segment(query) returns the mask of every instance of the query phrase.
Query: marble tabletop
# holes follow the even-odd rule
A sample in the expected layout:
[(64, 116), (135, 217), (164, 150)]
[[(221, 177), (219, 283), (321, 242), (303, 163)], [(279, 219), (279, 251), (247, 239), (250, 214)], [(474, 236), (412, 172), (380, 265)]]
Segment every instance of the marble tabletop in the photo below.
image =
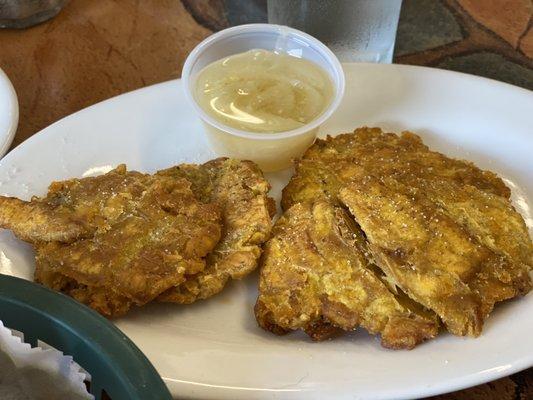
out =
[[(236, 24), (266, 21), (266, 0), (71, 0), (55, 19), (25, 30), (0, 30), (0, 66), (11, 79), (18, 94), (20, 105), (20, 122), (13, 147), (51, 123), (82, 108), (124, 92), (178, 77), (186, 56), (197, 43), (214, 31)], [(432, 66), (489, 77), (533, 90), (533, 0), (403, 0), (394, 59), (396, 63)], [(440, 400), (520, 400), (533, 399), (533, 368), (509, 377), (462, 391), (435, 397)]]

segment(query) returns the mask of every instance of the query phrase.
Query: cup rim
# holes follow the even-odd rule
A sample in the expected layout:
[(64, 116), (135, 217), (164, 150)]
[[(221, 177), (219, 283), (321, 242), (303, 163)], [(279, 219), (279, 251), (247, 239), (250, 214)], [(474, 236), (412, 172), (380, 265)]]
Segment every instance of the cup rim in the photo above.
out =
[[(184, 89), (187, 98), (203, 121), (216, 128), (232, 135), (250, 139), (269, 140), (274, 140), (298, 136), (317, 128), (327, 120), (338, 107), (344, 95), (345, 85), (345, 76), (340, 62), (331, 50), (323, 43), (309, 34), (287, 26), (271, 24), (258, 23), (241, 25), (222, 30), (209, 36), (197, 45), (190, 53), (184, 63), (181, 79), (184, 83)], [(280, 33), (290, 34), (299, 38), (317, 48), (319, 52), (323, 54), (330, 63), (338, 77), (337, 85), (328, 70), (326, 72), (335, 85), (335, 94), (333, 99), (325, 110), (316, 118), (307, 124), (295, 129), (287, 131), (270, 133), (252, 132), (236, 129), (217, 120), (205, 112), (199, 105), (191, 92), (189, 79), (194, 64), (205, 49), (222, 39), (244, 33), (261, 33), (259, 32)]]

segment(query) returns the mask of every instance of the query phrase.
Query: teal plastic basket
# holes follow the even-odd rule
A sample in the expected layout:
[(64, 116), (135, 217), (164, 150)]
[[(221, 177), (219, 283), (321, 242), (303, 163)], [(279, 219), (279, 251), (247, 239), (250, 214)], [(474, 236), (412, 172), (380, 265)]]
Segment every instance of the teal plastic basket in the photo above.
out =
[(52, 291), (40, 285), (14, 277), (0, 274), (0, 318), (6, 327), (23, 332), (25, 341), (33, 346), (40, 340), (73, 357), (75, 361), (91, 374), (90, 392), (95, 396), (96, 400), (101, 400), (103, 391), (113, 400), (164, 400), (172, 398), (166, 386), (155, 369), (141, 351), (117, 328), (104, 318), (89, 308), (64, 295)]

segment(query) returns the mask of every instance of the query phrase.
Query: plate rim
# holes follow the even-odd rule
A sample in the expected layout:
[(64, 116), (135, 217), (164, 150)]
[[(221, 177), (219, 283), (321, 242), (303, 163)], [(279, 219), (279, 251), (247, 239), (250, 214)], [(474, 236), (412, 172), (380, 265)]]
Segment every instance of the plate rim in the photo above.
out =
[[(533, 91), (508, 83), (489, 78), (467, 73), (425, 66), (402, 64), (387, 64), (365, 63), (350, 62), (348, 63), (342, 63), (343, 68), (355, 68), (359, 67), (368, 68), (387, 68), (403, 70), (418, 70), (424, 73), (437, 74), (460, 77), (464, 79), (475, 80), (479, 82), (484, 82), (490, 85), (519, 92), (523, 95), (529, 95), (533, 100)], [(20, 143), (4, 155), (0, 162), (16, 150), (18, 151), (24, 148), (28, 143), (32, 143), (36, 137), (46, 133), (49, 129), (64, 122), (64, 121), (80, 114), (114, 101), (124, 96), (136, 95), (141, 92), (146, 92), (154, 90), (155, 88), (181, 82), (181, 78), (175, 78), (135, 89), (116, 95), (81, 109), (63, 117), (42, 129)], [(0, 74), (3, 72), (0, 68)]]

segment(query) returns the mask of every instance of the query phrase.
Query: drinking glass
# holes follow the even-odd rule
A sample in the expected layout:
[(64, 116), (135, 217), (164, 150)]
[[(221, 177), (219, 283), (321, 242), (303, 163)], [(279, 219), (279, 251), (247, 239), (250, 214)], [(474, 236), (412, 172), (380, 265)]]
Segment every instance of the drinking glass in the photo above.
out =
[(337, 56), (342, 62), (363, 62), (392, 63), (393, 52), (401, 5), (401, 0), (268, 0), (268, 22), (274, 24), (287, 25), (306, 32), (317, 38), (327, 45)]
[(63, 7), (67, 0), (0, 0), (0, 28), (26, 28), (48, 20), (57, 14)]

